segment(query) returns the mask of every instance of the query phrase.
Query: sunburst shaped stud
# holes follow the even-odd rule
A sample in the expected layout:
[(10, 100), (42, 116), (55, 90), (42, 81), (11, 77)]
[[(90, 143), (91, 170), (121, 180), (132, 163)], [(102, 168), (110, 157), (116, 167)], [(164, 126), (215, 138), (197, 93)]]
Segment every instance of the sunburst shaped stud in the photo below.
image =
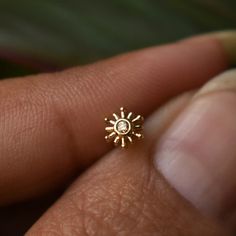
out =
[(105, 117), (105, 121), (108, 126), (104, 129), (108, 132), (108, 135), (104, 138), (108, 141), (113, 141), (114, 145), (119, 145), (123, 148), (127, 146), (128, 143), (133, 143), (133, 140), (143, 138), (142, 130), (143, 120), (144, 120), (142, 116), (140, 115), (135, 115), (131, 112), (127, 112), (122, 106), (120, 109), (120, 115), (118, 115), (114, 113), (113, 114), (114, 120), (106, 118)]

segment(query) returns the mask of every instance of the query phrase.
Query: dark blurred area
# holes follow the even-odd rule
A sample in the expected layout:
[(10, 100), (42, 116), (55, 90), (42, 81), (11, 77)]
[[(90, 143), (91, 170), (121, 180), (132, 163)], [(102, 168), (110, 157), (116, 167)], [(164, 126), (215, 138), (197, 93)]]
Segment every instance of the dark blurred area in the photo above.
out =
[(152, 45), (162, 44), (195, 34), (204, 32), (228, 29), (233, 29), (236, 25), (236, 1), (232, 0), (144, 0), (102, 0), (98, 1), (86, 0), (69, 0), (65, 1), (49, 0), (23, 0), (19, 1), (7, 0), (0, 0), (0, 77), (6, 77), (22, 75), (35, 72), (53, 70), (75, 65), (88, 63), (120, 53)]

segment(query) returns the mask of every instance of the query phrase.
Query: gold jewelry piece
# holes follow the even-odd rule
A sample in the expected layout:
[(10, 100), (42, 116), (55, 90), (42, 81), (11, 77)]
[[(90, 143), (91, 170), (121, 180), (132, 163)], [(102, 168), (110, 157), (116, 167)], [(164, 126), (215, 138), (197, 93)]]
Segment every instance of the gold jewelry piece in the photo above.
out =
[(128, 143), (133, 143), (134, 138), (135, 139), (139, 139), (143, 138), (142, 129), (143, 122), (144, 120), (142, 116), (140, 115), (135, 116), (132, 112), (127, 113), (127, 112), (122, 106), (120, 109), (120, 115), (113, 113), (115, 120), (111, 120), (105, 117), (105, 121), (108, 126), (104, 129), (108, 132), (108, 135), (104, 138), (108, 141), (112, 141), (112, 139), (115, 146), (119, 145), (123, 148), (127, 146)]

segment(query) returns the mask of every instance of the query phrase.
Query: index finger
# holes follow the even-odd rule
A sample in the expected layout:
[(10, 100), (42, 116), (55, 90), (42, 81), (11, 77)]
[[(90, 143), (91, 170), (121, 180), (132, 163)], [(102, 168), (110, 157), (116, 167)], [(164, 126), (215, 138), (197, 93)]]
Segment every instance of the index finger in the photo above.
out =
[(8, 203), (37, 195), (49, 190), (68, 180), (80, 169), (88, 166), (110, 149), (105, 143), (103, 136), (103, 117), (123, 105), (131, 110), (147, 116), (162, 103), (181, 92), (197, 87), (228, 66), (228, 59), (223, 45), (225, 41), (213, 36), (205, 36), (166, 46), (155, 47), (123, 55), (88, 66), (68, 70), (60, 73), (37, 75), (19, 79), (8, 80), (0, 82), (0, 128), (1, 132), (0, 141), (0, 187), (1, 191), (0, 204)]

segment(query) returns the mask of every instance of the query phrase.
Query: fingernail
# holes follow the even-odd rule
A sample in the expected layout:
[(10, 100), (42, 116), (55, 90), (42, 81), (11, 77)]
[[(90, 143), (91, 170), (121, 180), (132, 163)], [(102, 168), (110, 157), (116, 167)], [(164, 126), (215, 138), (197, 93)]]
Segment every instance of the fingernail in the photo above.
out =
[(223, 47), (224, 47), (225, 51), (228, 56), (229, 60), (231, 63), (232, 64), (236, 64), (236, 31), (234, 30), (229, 30), (227, 31), (222, 31), (210, 34), (212, 35), (212, 36), (217, 38), (221, 42)]
[[(202, 40), (200, 39), (205, 40), (205, 38), (207, 38), (211, 37), (214, 39), (218, 40), (219, 44), (221, 44), (224, 50), (223, 50), (225, 53), (225, 55), (228, 59), (230, 64), (235, 65), (236, 63), (236, 30), (226, 30), (224, 31), (220, 31), (208, 33), (192, 38), (187, 39), (188, 41)], [(183, 41), (186, 41), (186, 39), (185, 40)]]
[[(236, 86), (232, 86), (232, 90), (226, 89), (217, 91), (217, 86), (213, 86), (216, 90), (211, 89), (209, 94), (205, 90), (200, 92), (191, 103), (179, 116), (163, 136), (157, 145), (154, 161), (156, 167), (173, 187), (184, 197), (194, 205), (201, 210), (212, 215), (220, 215), (230, 207), (232, 203), (232, 196), (236, 196), (236, 170), (235, 172), (236, 163)], [(236, 74), (234, 71), (235, 79), (236, 81)], [(210, 89), (212, 86), (207, 85)]]

